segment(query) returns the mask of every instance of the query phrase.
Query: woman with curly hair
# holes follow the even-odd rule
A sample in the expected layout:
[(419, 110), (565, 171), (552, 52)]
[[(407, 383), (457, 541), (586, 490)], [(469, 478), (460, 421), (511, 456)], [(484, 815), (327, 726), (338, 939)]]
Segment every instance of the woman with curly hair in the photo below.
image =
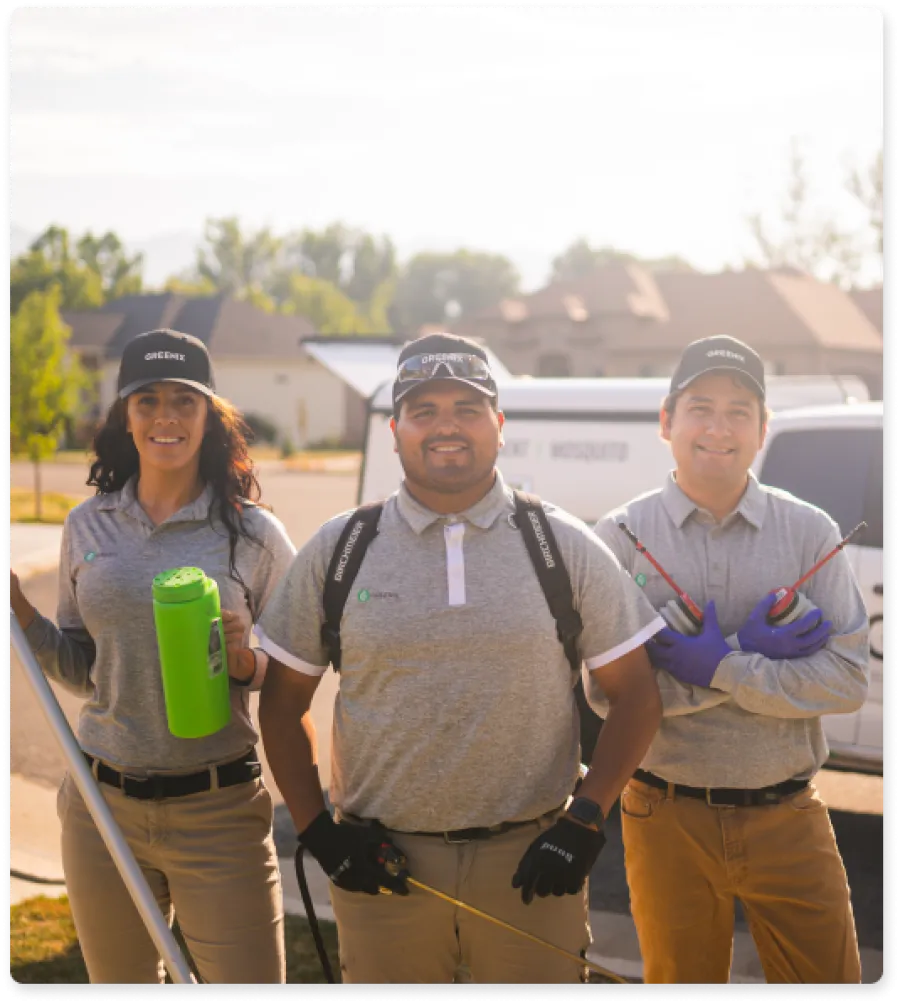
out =
[[(247, 450), (245, 426), (234, 406), (215, 394), (212, 367), (205, 345), (191, 335), (161, 329), (136, 336), (125, 346), (118, 376), (118, 394), (94, 440), (95, 457), (88, 481), (98, 493), (72, 510), (65, 521), (61, 546), (58, 627), (31, 606), (11, 572), (11, 605), (46, 675), (83, 698), (77, 736), (106, 800), (165, 916), (175, 915), (202, 980), (211, 983), (284, 983), (282, 884), (272, 837), (273, 802), (264, 784), (255, 747), (258, 737), (250, 718), (248, 692), (260, 688), (269, 657), (249, 644), (250, 630), (296, 552), (279, 520), (258, 503), (260, 491)], [(219, 731), (199, 739), (178, 738), (168, 731), (150, 586), (157, 573), (179, 566), (197, 566), (218, 583), (226, 641), (232, 719)], [(66, 776), (58, 796), (65, 878), (76, 927), (91, 983), (157, 983), (165, 977), (162, 962), (72, 779)]]

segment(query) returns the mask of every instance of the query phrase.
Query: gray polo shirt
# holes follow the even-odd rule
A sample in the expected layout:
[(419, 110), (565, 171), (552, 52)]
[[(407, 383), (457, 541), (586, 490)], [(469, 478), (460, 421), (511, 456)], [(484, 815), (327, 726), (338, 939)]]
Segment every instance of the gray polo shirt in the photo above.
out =
[[(530, 819), (559, 806), (573, 790), (580, 758), (577, 711), (572, 688), (578, 676), (571, 671), (521, 534), (510, 522), (514, 499), (498, 474), (490, 493), (464, 513), (444, 517), (423, 507), (403, 487), (386, 501), (378, 533), (367, 552), (347, 602), (341, 624), (342, 668), (334, 712), (331, 799), (340, 810), (405, 831), (434, 831)], [(547, 503), (546, 509), (572, 582), (575, 605), (585, 623), (578, 647), (588, 667), (597, 668), (644, 643), (663, 623), (608, 550), (581, 521)], [(334, 547), (350, 513), (327, 522), (299, 553), (260, 621), (260, 643), (272, 656), (299, 672), (321, 676), (329, 660), (320, 640), (323, 583)]]
[[(168, 732), (152, 604), (152, 579), (162, 571), (179, 566), (198, 566), (218, 583), (221, 607), (239, 613), (249, 639), (252, 618), (241, 585), (230, 576), (228, 532), (216, 517), (211, 525), (208, 517), (213, 491), (208, 485), (200, 497), (155, 527), (135, 497), (135, 477), (119, 492), (94, 496), (74, 508), (67, 516), (61, 544), (58, 625), (39, 614), (28, 628), (27, 638), (46, 674), (86, 700), (79, 715), (78, 738), (86, 752), (138, 777), (153, 772), (188, 772), (206, 764), (226, 762), (247, 752), (259, 739), (249, 717), (247, 689), (231, 685), (231, 722), (216, 734), (200, 739), (178, 739)], [(250, 592), (257, 613), (263, 608), (279, 578), (285, 573), (296, 551), (279, 520), (263, 508), (249, 507), (243, 512), (247, 527), (263, 546), (240, 539), (236, 549), (236, 566)]]
[[(794, 777), (811, 777), (828, 756), (821, 715), (856, 711), (863, 703), (867, 694), (868, 622), (865, 605), (843, 550), (803, 586), (803, 592), (832, 621), (834, 633), (823, 650), (807, 659), (775, 660), (738, 650), (721, 661), (709, 688), (683, 686), (665, 671), (657, 670), (665, 710), (662, 724), (641, 766), (671, 781), (697, 786), (756, 788)], [(598, 521), (595, 530), (632, 576), (644, 583), (643, 592), (657, 610), (675, 596), (673, 590), (616, 525), (623, 520), (684, 591), (703, 609), (709, 600), (715, 600), (719, 623), (726, 637), (738, 631), (762, 596), (782, 585), (791, 585), (840, 541), (839, 529), (825, 512), (783, 491), (759, 484), (753, 474), (736, 509), (720, 522), (684, 495), (671, 473), (663, 488), (637, 498)], [(607, 705), (595, 686), (587, 697), (601, 716)]]

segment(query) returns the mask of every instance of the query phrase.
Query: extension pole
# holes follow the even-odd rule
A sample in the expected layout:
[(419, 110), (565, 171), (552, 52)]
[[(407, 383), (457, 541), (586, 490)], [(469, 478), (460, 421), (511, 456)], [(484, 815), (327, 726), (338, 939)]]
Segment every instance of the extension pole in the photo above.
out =
[(52, 690), (33, 654), (18, 620), (11, 609), (11, 639), (29, 682), (68, 762), (69, 770), (104, 841), (144, 923), (175, 984), (196, 982), (181, 952), (135, 859), (98, 787), (79, 746)]

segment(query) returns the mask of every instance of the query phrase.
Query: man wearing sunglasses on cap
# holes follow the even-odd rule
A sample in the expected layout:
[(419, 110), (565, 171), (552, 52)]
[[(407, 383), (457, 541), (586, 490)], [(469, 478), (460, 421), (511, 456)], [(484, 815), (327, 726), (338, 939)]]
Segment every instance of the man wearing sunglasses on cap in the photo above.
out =
[[(323, 583), (343, 574), (354, 544), (353, 532), (337, 547), (350, 513), (331, 520), (304, 547), (266, 609), (260, 643), (272, 657), (259, 710), (268, 761), (305, 846), (330, 876), (345, 982), (451, 982), (465, 969), (474, 982), (578, 982), (585, 967), (406, 883), (380, 863), (396, 849), (404, 854), (411, 877), (577, 955), (589, 947), (586, 878), (604, 843), (603, 820), (648, 747), (660, 721), (660, 698), (643, 645), (664, 624), (606, 548), (582, 522), (549, 504), (542, 508), (571, 580), (571, 600), (583, 623), (573, 658), (568, 660), (516, 516), (514, 498), (496, 467), (504, 422), (486, 352), (471, 340), (443, 334), (423, 337), (403, 347), (394, 384), (392, 429), (405, 480), (382, 509), (377, 534), (365, 552), (340, 620), (340, 687), (334, 713), (331, 796), (337, 820), (325, 810), (315, 763), (315, 737), (307, 710), (330, 657), (323, 639)], [(578, 717), (573, 691), (580, 657), (613, 701), (579, 797), (568, 804), (580, 772)]]

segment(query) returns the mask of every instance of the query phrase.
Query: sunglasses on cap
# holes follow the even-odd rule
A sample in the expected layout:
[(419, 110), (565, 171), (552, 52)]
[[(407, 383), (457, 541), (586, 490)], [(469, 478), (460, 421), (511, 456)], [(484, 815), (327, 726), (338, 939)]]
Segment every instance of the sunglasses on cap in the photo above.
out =
[(400, 363), (396, 379), (397, 383), (419, 382), (438, 378), (442, 375), (467, 380), (492, 381), (493, 377), (486, 361), (477, 355), (458, 353), (430, 353), (411, 356)]

